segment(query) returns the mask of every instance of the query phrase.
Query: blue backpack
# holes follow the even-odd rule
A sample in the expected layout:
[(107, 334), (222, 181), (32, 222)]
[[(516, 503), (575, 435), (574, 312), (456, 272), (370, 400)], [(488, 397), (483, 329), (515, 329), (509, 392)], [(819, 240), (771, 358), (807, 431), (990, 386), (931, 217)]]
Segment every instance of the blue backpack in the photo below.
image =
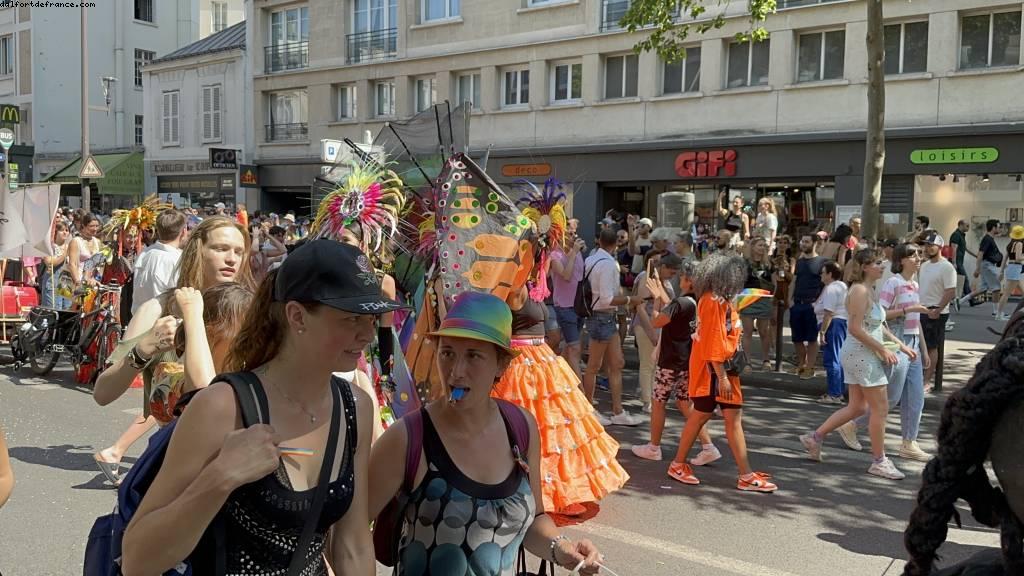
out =
[[(169, 445), (177, 419), (155, 433), (151, 438), (146, 449), (123, 479), (118, 491), (116, 507), (112, 513), (97, 518), (91, 528), (85, 552), (83, 576), (121, 576), (122, 539), (125, 531), (160, 469)], [(213, 382), (227, 381), (234, 390), (241, 413), (244, 428), (260, 423), (258, 404), (266, 405), (264, 392), (258, 380), (250, 372), (219, 375)], [(223, 520), (219, 513), (211, 524), (203, 538), (213, 537), (215, 574), (220, 575), (226, 573)], [(207, 565), (209, 561), (191, 556), (172, 570), (167, 572), (165, 576), (193, 576), (193, 563), (199, 566)], [(183, 407), (195, 394), (190, 394), (182, 397), (176, 409)], [(197, 568), (197, 573), (208, 573), (208, 569)], [(202, 541), (197, 550), (203, 546)]]

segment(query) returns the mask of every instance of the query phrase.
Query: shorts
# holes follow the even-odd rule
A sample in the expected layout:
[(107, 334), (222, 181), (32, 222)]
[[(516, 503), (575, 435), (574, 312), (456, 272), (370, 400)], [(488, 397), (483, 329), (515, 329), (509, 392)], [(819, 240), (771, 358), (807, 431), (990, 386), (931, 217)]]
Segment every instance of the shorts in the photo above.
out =
[(792, 335), (792, 343), (816, 342), (818, 338), (818, 322), (812, 304), (808, 303), (804, 304), (797, 303), (792, 306), (790, 310), (790, 324)]
[(579, 343), (581, 339), (581, 334), (585, 320), (576, 314), (574, 307), (554, 307), (555, 314), (554, 314), (557, 324), (561, 331), (563, 340), (566, 344), (570, 345)]
[(1018, 263), (1008, 263), (1005, 269), (1005, 280), (1009, 282), (1021, 281), (1022, 269), (1022, 264)]
[(615, 313), (605, 312), (595, 312), (586, 320), (587, 328), (590, 340), (600, 342), (606, 342), (611, 340), (613, 336), (618, 336), (618, 327)]
[(773, 298), (760, 298), (757, 301), (740, 311), (740, 316), (743, 317), (759, 319), (771, 319), (774, 315)]
[(711, 394), (707, 396), (695, 397), (691, 397), (694, 409), (700, 412), (708, 414), (713, 413), (716, 407), (721, 407), (722, 410), (733, 409), (742, 409), (742, 404), (727, 403), (719, 401), (717, 398), (718, 393), (717, 376), (712, 372), (711, 379)]
[(555, 309), (553, 305), (547, 305), (547, 316), (545, 320), (545, 332), (548, 333), (560, 330), (559, 329), (559, 325), (556, 318)]
[(950, 314), (941, 314), (938, 319), (933, 320), (926, 315), (922, 314), (920, 319), (922, 333), (929, 350), (937, 349), (940, 342), (943, 342), (945, 337), (945, 326)]
[(677, 401), (684, 401), (689, 398), (688, 389), (688, 371), (676, 370), (658, 367), (656, 371), (652, 395), (652, 400), (660, 402), (667, 403), (674, 394)]
[(1001, 287), (999, 279), (999, 268), (994, 264), (987, 261), (982, 261), (981, 266), (980, 282), (977, 287), (978, 292), (1000, 291)]

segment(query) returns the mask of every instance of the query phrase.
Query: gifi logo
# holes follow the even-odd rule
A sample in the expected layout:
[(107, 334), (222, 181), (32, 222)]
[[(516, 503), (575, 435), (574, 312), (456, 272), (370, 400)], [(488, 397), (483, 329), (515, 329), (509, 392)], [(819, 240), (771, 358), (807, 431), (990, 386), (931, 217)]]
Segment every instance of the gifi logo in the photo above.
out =
[(728, 149), (726, 150), (696, 151), (687, 151), (678, 155), (675, 161), (675, 171), (681, 178), (713, 178), (722, 176), (731, 177), (736, 175), (738, 153), (734, 150)]

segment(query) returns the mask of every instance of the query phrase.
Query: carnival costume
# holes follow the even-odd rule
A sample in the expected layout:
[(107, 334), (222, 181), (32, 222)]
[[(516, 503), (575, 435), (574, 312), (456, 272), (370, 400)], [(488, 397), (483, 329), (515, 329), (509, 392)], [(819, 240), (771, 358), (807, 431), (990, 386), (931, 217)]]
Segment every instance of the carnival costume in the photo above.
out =
[(592, 406), (579, 387), (580, 381), (564, 358), (554, 352), (544, 340), (545, 307), (542, 303), (547, 296), (548, 253), (551, 248), (563, 245), (567, 219), (563, 206), (565, 196), (556, 180), (548, 179), (542, 191), (531, 185), (528, 194), (519, 203), (524, 206), (523, 214), (533, 222), (539, 237), (540, 258), (533, 270), (528, 298), (519, 310), (513, 310), (513, 348), (517, 353), (492, 392), (492, 396), (515, 403), (532, 413), (538, 423), (542, 454), (542, 487), (545, 510), (552, 512), (564, 511), (571, 505), (597, 501), (623, 486), (629, 477), (616, 460), (619, 444), (604, 429), (597, 420)]

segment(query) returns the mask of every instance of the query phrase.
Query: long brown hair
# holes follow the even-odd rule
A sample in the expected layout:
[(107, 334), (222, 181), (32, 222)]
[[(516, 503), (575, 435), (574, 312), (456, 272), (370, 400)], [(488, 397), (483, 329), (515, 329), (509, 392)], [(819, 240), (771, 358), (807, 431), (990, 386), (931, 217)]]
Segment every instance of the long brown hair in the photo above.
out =
[[(251, 370), (265, 364), (278, 354), (285, 340), (287, 332), (287, 320), (285, 316), (285, 303), (274, 301), (274, 286), (280, 269), (275, 269), (267, 274), (261, 283), (228, 352), (225, 369), (229, 371)], [(302, 303), (307, 310), (314, 312), (322, 305), (318, 303)]]
[(877, 250), (868, 248), (856, 252), (851, 261), (852, 265), (848, 275), (849, 284), (864, 282), (864, 267), (869, 265), (876, 261), (881, 256)]
[[(211, 347), (217, 342), (232, 338), (237, 333), (250, 306), (254, 297), (253, 292), (246, 286), (233, 282), (226, 282), (209, 288), (203, 292), (203, 320), (206, 327), (206, 331)], [(175, 336), (175, 343), (179, 357), (184, 354), (185, 340), (184, 326), (180, 325)]]
[(244, 226), (232, 219), (225, 216), (213, 216), (205, 219), (190, 233), (188, 240), (183, 248), (179, 263), (179, 275), (177, 288), (190, 287), (201, 289), (204, 284), (202, 258), (203, 249), (211, 233), (215, 230), (226, 227), (233, 227), (243, 236), (244, 252), (240, 260), (238, 270), (235, 276), (236, 282), (250, 289), (255, 289), (255, 284), (249, 267), (251, 238)]

